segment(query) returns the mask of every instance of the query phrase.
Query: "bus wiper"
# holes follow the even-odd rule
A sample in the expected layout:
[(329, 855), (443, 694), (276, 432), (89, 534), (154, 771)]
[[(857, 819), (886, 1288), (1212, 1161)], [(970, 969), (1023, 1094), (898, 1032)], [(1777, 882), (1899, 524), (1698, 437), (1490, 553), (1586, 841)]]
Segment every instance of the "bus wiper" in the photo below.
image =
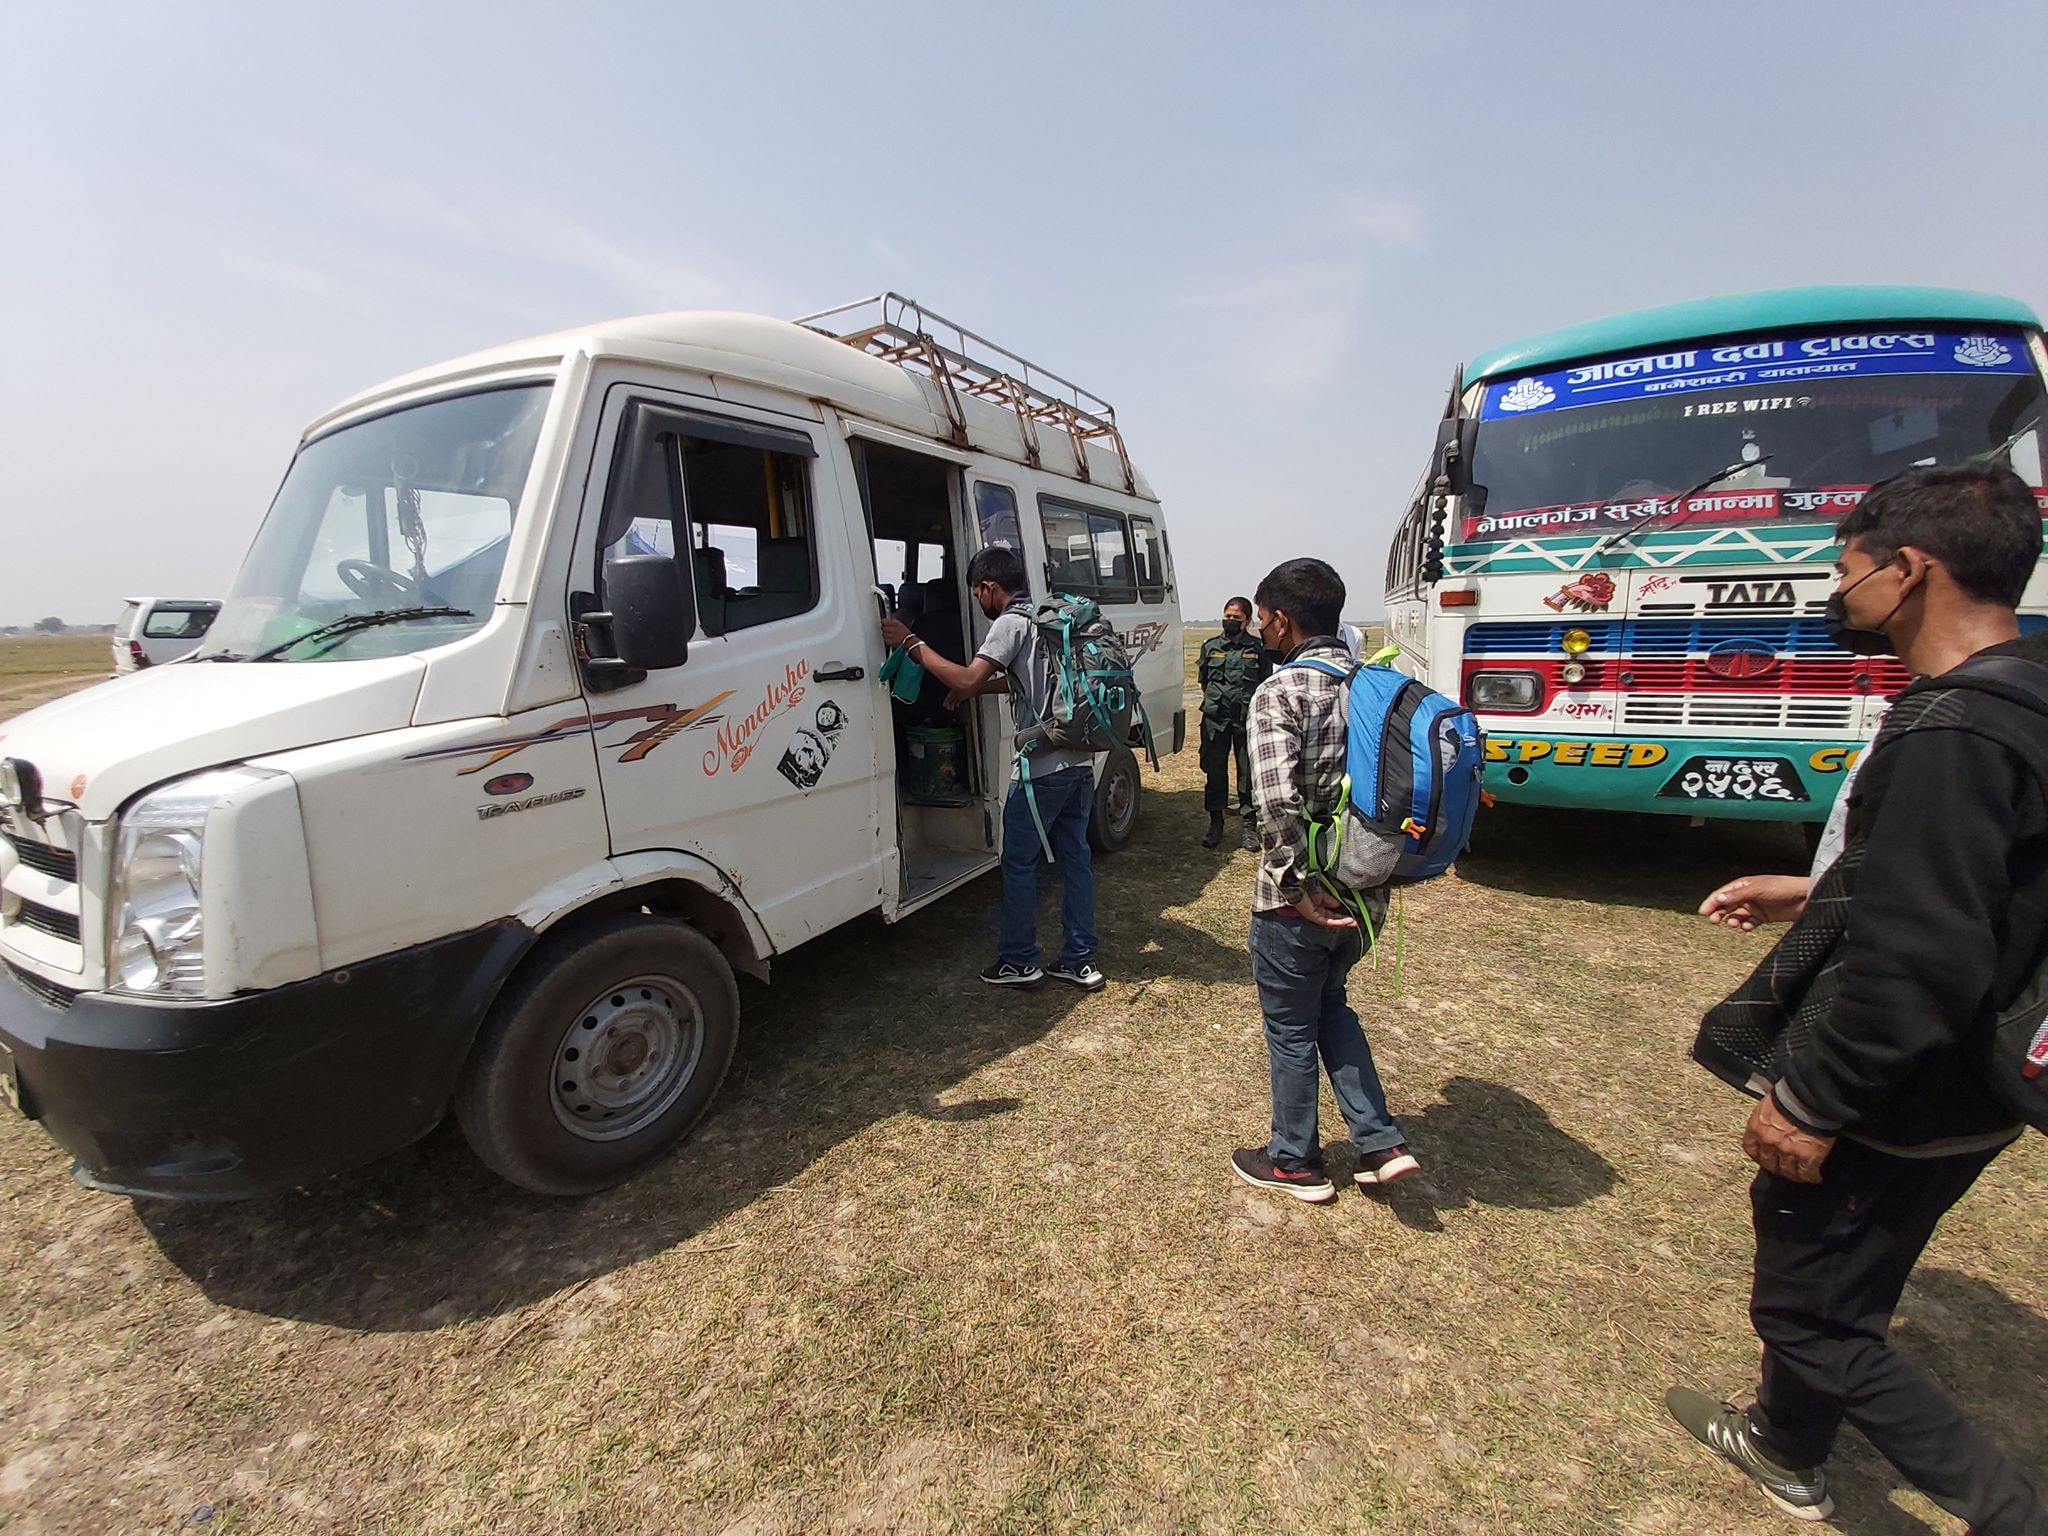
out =
[(1592, 551), (1597, 555), (1655, 526), (1675, 526), (1691, 514), (1689, 510), (1666, 524), (1665, 520), (1673, 510), (1697, 494), (1747, 469), (1758, 468), (1769, 463), (1773, 454), (1764, 454), (1755, 459), (1739, 460), (1724, 467), (1690, 487), (1663, 500), (1659, 510), (1637, 523), (1626, 526), (1606, 536)]
[(244, 658), (253, 662), (272, 661), (300, 645), (325, 640), (337, 640), (355, 632), (394, 623), (424, 618), (454, 617), (465, 618), (474, 616), (471, 611), (452, 607), (413, 607), (347, 615)]

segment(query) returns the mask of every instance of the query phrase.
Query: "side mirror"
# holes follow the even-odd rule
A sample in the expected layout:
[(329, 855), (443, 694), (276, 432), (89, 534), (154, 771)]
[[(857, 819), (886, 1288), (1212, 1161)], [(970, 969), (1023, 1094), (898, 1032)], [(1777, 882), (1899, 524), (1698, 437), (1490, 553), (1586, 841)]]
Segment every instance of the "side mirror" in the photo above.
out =
[(1478, 421), (1470, 417), (1445, 418), (1439, 423), (1436, 445), (1436, 464), (1438, 470), (1447, 480), (1451, 493), (1462, 495), (1471, 485), (1471, 462), (1476, 443)]
[(689, 641), (695, 626), (691, 589), (674, 557), (657, 554), (635, 554), (606, 561), (603, 576), (608, 608), (602, 611), (580, 614), (582, 624), (609, 630), (612, 656), (591, 658), (592, 671), (656, 671), (682, 666), (687, 660)]

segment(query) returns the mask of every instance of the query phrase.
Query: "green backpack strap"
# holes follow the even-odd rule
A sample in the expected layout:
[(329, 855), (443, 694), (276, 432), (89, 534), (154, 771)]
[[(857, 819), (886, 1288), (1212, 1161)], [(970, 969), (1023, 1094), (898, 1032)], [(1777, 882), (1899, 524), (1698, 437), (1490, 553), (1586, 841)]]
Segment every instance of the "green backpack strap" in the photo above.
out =
[(1040, 845), (1048, 863), (1057, 863), (1056, 858), (1050, 846), (1049, 836), (1036, 802), (1035, 793), (1030, 780), (1029, 758), (1027, 753), (1020, 752), (1017, 759), (1019, 786), (1026, 800), (1027, 808), (1037, 834)]

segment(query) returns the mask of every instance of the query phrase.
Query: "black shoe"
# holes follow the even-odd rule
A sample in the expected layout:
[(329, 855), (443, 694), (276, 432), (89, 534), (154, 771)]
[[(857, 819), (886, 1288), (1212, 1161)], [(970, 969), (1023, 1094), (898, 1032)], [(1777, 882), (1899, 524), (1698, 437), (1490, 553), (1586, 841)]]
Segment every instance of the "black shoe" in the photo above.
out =
[(1782, 1467), (1761, 1453), (1749, 1428), (1748, 1414), (1686, 1387), (1674, 1386), (1666, 1393), (1667, 1410), (1689, 1433), (1748, 1475), (1779, 1510), (1805, 1522), (1827, 1520), (1834, 1508), (1826, 1489), (1825, 1475), (1819, 1468), (1797, 1469)]
[(1077, 962), (1057, 964), (1044, 974), (1050, 977), (1068, 983), (1085, 992), (1100, 991), (1106, 984), (1106, 975), (1090, 960), (1082, 960)]
[(1208, 830), (1201, 839), (1201, 846), (1214, 849), (1220, 842), (1222, 835), (1223, 818), (1221, 813), (1211, 813)]
[(1241, 1180), (1256, 1187), (1283, 1192), (1310, 1203), (1322, 1203), (1335, 1198), (1335, 1188), (1321, 1169), (1290, 1171), (1276, 1167), (1265, 1148), (1247, 1148), (1234, 1151), (1231, 1160), (1234, 1171)]
[(1243, 825), (1241, 845), (1245, 851), (1261, 851), (1262, 843), (1254, 821), (1248, 818)]
[(1046, 973), (1036, 964), (1026, 967), (1010, 962), (1000, 960), (982, 969), (979, 978), (990, 985), (1027, 990), (1034, 989), (1043, 985)]

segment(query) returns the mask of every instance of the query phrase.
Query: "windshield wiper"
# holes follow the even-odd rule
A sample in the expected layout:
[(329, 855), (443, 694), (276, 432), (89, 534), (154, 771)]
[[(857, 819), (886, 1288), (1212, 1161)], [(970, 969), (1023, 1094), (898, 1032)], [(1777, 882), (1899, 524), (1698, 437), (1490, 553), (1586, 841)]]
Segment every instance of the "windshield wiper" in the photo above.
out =
[(471, 611), (452, 607), (414, 607), (347, 615), (244, 658), (234, 658), (223, 655), (220, 659), (239, 659), (255, 662), (272, 661), (300, 645), (325, 640), (336, 640), (359, 631), (394, 623), (424, 618), (454, 617), (465, 618), (474, 616)]
[(1769, 463), (1773, 454), (1764, 454), (1755, 459), (1739, 460), (1724, 467), (1690, 487), (1663, 500), (1660, 509), (1641, 521), (1616, 530), (1596, 545), (1592, 553), (1597, 555), (1655, 526), (1675, 526), (1691, 513), (1683, 513), (1667, 525), (1663, 522), (1675, 508), (1700, 492), (1747, 469), (1758, 468)]

